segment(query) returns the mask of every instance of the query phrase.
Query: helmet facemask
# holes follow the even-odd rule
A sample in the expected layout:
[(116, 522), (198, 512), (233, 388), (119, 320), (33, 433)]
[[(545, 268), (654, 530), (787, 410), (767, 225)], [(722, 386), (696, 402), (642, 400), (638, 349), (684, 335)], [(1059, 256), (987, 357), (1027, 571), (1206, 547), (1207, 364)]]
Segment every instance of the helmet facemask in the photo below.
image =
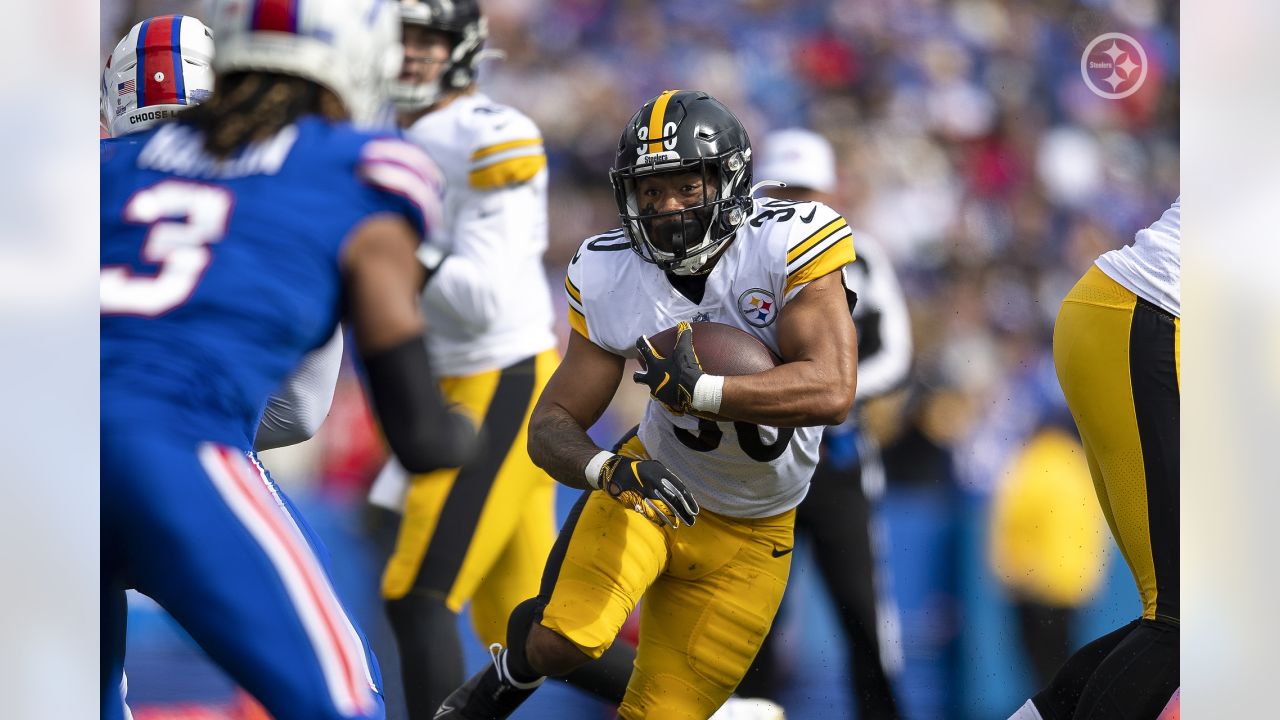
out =
[[(642, 259), (676, 275), (695, 275), (703, 273), (708, 263), (727, 245), (747, 216), (751, 201), (741, 190), (749, 182), (748, 169), (749, 149), (744, 151), (734, 148), (720, 156), (681, 159), (672, 153), (658, 153), (627, 168), (612, 170), (610, 174), (621, 219), (632, 246)], [(700, 193), (681, 199), (686, 206), (679, 210), (659, 211), (639, 195), (642, 179), (685, 175), (702, 180)]]
[(447, 93), (463, 89), (473, 83), (476, 77), (478, 63), (486, 54), (483, 48), (488, 36), (486, 18), (481, 17), (458, 27), (442, 25), (431, 21), (430, 16), (425, 16), (411, 6), (402, 6), (401, 18), (404, 25), (421, 27), (446, 34), (450, 39), (450, 51), (447, 58), (441, 63), (443, 67), (440, 73), (434, 80), (426, 82), (414, 82), (397, 79), (394, 85), (392, 95), (398, 110), (409, 112), (428, 108), (436, 104)]

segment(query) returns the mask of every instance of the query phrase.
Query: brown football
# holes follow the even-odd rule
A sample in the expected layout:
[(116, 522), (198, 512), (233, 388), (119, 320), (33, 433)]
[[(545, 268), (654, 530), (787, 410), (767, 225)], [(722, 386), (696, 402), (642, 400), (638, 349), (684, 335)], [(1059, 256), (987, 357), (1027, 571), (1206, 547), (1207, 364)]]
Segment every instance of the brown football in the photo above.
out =
[[(715, 322), (696, 322), (691, 324), (693, 334), (692, 343), (703, 370), (710, 374), (731, 376), (757, 373), (776, 367), (781, 361), (769, 348), (751, 334), (729, 325)], [(660, 355), (669, 356), (674, 346), (677, 327), (673, 326), (649, 337), (649, 341)]]

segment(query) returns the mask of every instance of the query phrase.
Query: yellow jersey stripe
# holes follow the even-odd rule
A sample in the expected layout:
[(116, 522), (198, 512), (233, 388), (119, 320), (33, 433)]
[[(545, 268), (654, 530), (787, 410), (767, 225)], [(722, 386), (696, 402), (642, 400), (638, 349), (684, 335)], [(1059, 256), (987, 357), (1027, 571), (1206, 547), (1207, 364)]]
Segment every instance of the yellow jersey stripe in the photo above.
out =
[(648, 153), (656, 153), (662, 151), (662, 143), (661, 139), (666, 110), (671, 97), (679, 91), (675, 90), (665, 90), (659, 95), (654, 104), (650, 117), (648, 129), (648, 136), (649, 140)]
[(468, 178), (470, 186), (477, 189), (493, 189), (526, 182), (531, 179), (546, 166), (547, 160), (544, 154), (516, 157), (470, 172)]
[(851, 233), (838, 239), (829, 247), (818, 253), (793, 271), (787, 276), (784, 289), (784, 296), (788, 294), (797, 286), (808, 283), (832, 272), (836, 271), (856, 259)]
[(587, 328), (585, 315), (570, 305), (568, 316), (569, 323), (572, 329), (577, 332), (586, 339), (590, 339)]
[(517, 148), (542, 145), (542, 138), (528, 138), (504, 142), (484, 147), (473, 152), (470, 159), (472, 162), (498, 153)]
[(847, 224), (843, 217), (837, 217), (787, 252), (787, 263), (789, 264), (826, 238), (841, 228), (845, 227)]
[(573, 300), (579, 304), (581, 304), (582, 300), (580, 291), (571, 281), (567, 275), (565, 281), (565, 287), (568, 294)]

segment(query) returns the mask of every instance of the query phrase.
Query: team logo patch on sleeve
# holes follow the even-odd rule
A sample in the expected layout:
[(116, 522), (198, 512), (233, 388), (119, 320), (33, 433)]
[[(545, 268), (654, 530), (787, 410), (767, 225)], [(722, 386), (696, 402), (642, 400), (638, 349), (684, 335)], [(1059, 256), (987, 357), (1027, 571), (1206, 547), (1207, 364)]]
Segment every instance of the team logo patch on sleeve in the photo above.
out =
[(764, 328), (772, 323), (776, 316), (776, 303), (774, 295), (770, 291), (759, 288), (753, 288), (741, 294), (738, 301), (740, 311), (748, 323), (756, 327)]

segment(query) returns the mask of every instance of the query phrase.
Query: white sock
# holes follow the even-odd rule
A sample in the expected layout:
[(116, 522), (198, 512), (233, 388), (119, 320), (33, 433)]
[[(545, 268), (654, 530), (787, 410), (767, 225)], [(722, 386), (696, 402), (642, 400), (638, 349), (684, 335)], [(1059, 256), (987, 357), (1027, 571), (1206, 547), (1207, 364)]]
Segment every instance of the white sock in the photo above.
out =
[(1032, 700), (1028, 699), (1026, 703), (1015, 712), (1008, 720), (1043, 720)]

